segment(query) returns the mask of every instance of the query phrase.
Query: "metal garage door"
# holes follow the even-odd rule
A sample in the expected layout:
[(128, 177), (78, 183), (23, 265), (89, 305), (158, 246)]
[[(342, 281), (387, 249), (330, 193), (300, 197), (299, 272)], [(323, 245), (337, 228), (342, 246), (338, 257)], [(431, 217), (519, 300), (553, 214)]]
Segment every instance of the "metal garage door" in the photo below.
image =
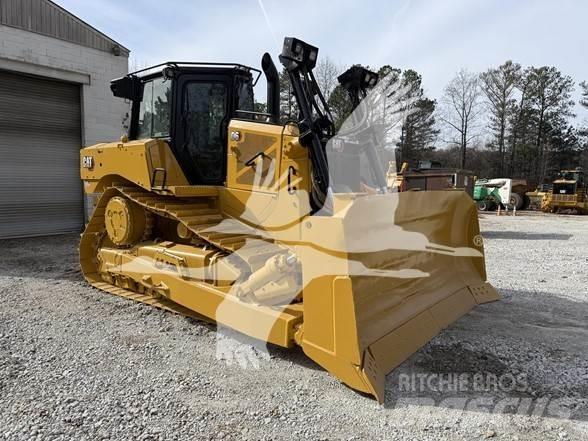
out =
[(83, 208), (81, 184), (79, 178), (79, 151), (81, 143), (80, 86), (0, 71), (0, 238), (30, 236), (79, 231), (83, 224)]

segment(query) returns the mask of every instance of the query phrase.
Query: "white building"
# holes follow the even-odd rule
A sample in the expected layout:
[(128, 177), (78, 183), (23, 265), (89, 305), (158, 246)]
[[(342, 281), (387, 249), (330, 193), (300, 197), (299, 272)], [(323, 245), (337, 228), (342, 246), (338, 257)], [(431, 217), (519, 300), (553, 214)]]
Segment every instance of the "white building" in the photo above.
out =
[(0, 0), (0, 238), (28, 236), (80, 231), (83, 226), (83, 207), (82, 188), (79, 176), (79, 147), (120, 138), (122, 131), (122, 122), (128, 109), (123, 100), (113, 97), (109, 87), (110, 80), (125, 75), (128, 71), (129, 50), (49, 0)]

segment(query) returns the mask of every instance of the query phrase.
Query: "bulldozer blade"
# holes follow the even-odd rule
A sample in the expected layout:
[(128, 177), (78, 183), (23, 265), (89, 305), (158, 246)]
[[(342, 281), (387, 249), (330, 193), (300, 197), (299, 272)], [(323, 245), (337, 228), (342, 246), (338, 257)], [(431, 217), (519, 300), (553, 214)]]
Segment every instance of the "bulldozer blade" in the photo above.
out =
[[(305, 275), (310, 280), (304, 294), (304, 331), (300, 342), (306, 354), (350, 387), (372, 395), (380, 402), (384, 401), (385, 376), (444, 329), (477, 305), (498, 300), (500, 295), (486, 280), (483, 244), (480, 234), (476, 206), (465, 192), (436, 191), (400, 193), (392, 197), (378, 196), (355, 200), (348, 209), (336, 214), (342, 220), (348, 263), (347, 274), (332, 276)], [(318, 258), (314, 249), (299, 250), (303, 262)], [(385, 219), (375, 226), (374, 219)], [(323, 256), (323, 272), (326, 265)]]

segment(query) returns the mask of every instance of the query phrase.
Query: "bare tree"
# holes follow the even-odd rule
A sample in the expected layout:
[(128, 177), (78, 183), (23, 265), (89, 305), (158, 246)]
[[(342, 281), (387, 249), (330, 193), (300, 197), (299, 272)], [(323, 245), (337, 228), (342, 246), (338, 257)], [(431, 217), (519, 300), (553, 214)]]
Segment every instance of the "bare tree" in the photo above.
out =
[(139, 70), (145, 69), (151, 66), (148, 62), (144, 60), (140, 60), (134, 57), (131, 57), (128, 62), (128, 66), (129, 72), (135, 72)]
[(289, 120), (295, 119), (298, 114), (297, 104), (293, 92), (288, 73), (284, 67), (279, 75), (280, 91), (280, 121), (284, 123)]
[(315, 76), (320, 88), (323, 93), (326, 100), (328, 101), (332, 92), (338, 83), (337, 78), (342, 69), (338, 66), (327, 56), (323, 58), (319, 58), (315, 71)]
[(497, 68), (492, 68), (484, 72), (480, 75), (481, 85), (481, 89), (486, 98), (486, 102), (490, 117), (490, 128), (494, 135), (497, 148), (498, 148), (498, 175), (502, 176), (504, 172), (505, 143), (509, 116), (512, 112), (515, 102), (514, 96), (518, 78), (519, 78), (521, 66), (509, 60)]
[[(337, 77), (341, 68), (334, 63), (328, 56), (318, 60), (314, 73), (319, 86), (328, 103), (332, 93), (338, 84)], [(291, 119), (295, 119), (298, 114), (298, 108), (296, 100), (294, 96), (287, 71), (284, 69), (279, 73), (280, 91), (280, 120), (284, 122)]]
[(442, 102), (444, 109), (441, 119), (448, 128), (450, 132), (455, 135), (452, 139), (455, 144), (459, 145), (461, 153), (461, 159), (460, 164), (463, 169), (466, 165), (466, 153), (468, 145), (479, 135), (476, 132), (476, 123), (481, 115), (481, 92), (478, 75), (473, 74), (462, 68), (445, 88)]

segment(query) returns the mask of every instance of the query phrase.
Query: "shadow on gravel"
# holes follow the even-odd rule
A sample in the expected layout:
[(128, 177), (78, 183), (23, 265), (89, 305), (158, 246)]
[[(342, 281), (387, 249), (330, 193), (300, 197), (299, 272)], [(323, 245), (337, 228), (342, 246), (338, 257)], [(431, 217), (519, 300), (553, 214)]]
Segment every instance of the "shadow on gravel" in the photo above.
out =
[(524, 240), (569, 240), (572, 236), (571, 234), (549, 233), (530, 233), (526, 232), (504, 231), (483, 231), (482, 236), (487, 239), (501, 239)]
[(450, 327), (387, 376), (385, 407), (408, 410), (412, 407), (453, 409), (474, 412), (555, 418), (588, 421), (588, 303), (576, 302), (549, 294), (504, 289), (502, 301), (479, 307)]
[(74, 234), (65, 234), (67, 235), (49, 236), (19, 239), (0, 240), (0, 246), (3, 256), (0, 262), (0, 276), (11, 277), (16, 277), (74, 281), (84, 281), (79, 266), (77, 249), (80, 235)]
[(269, 343), (267, 347), (269, 353), (272, 358), (274, 357), (291, 362), (306, 369), (309, 369), (319, 371), (323, 371), (323, 368), (321, 367), (305, 355), (301, 347), (296, 346), (296, 347), (288, 349), (277, 346), (270, 344)]

